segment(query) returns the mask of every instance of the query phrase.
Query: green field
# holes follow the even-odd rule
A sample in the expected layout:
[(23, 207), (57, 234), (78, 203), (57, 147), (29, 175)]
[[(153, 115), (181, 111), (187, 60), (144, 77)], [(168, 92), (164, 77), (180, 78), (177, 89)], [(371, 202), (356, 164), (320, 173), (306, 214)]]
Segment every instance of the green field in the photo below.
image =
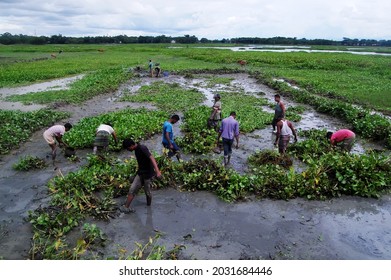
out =
[[(310, 53), (302, 52), (284, 53), (262, 52), (235, 52), (228, 50), (205, 48), (198, 48), (198, 45), (175, 46), (169, 45), (61, 45), (27, 46), (0, 46), (0, 87), (10, 87), (23, 85), (85, 73), (89, 74), (76, 87), (88, 87), (88, 91), (112, 90), (125, 79), (126, 71), (131, 67), (140, 66), (145, 69), (149, 59), (160, 62), (163, 70), (174, 72), (209, 71), (219, 69), (228, 70), (244, 70), (236, 63), (240, 58), (247, 61), (246, 70), (261, 72), (263, 76), (285, 79), (314, 94), (340, 99), (382, 111), (391, 115), (391, 56), (373, 55), (358, 55), (346, 53)], [(34, 101), (44, 103), (45, 99), (37, 93), (35, 97), (18, 96), (12, 99), (28, 102)], [(90, 95), (75, 100), (79, 103), (83, 98), (88, 99)], [(100, 79), (100, 84), (96, 85), (95, 79)], [(57, 58), (51, 58), (51, 54), (56, 54)], [(80, 88), (73, 88), (77, 92), (81, 92)]]

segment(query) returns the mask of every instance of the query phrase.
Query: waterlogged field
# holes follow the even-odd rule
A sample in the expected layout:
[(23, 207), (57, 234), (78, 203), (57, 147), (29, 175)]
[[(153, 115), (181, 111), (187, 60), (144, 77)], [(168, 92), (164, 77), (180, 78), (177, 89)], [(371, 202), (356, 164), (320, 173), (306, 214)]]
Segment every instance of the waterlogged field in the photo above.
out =
[[(249, 169), (246, 173), (224, 168), (220, 162), (211, 156), (216, 145), (216, 131), (206, 128), (206, 120), (210, 113), (210, 107), (203, 104), (205, 97), (201, 90), (185, 88), (179, 83), (164, 83), (152, 77), (149, 84), (141, 86), (135, 93), (123, 90), (119, 102), (132, 102), (153, 104), (157, 109), (125, 109), (80, 119), (64, 137), (64, 141), (76, 148), (91, 150), (95, 129), (100, 123), (112, 122), (120, 140), (129, 137), (139, 140), (147, 140), (160, 132), (162, 122), (172, 113), (179, 113), (183, 116), (180, 136), (177, 140), (184, 152), (193, 156), (182, 162), (168, 160), (164, 155), (155, 156), (164, 177), (154, 182), (154, 189), (159, 190), (171, 187), (183, 192), (208, 191), (226, 202), (244, 201), (249, 198), (288, 200), (297, 197), (312, 200), (322, 200), (346, 195), (376, 199), (389, 192), (391, 185), (391, 166), (388, 147), (391, 147), (391, 127), (388, 117), (372, 113), (373, 108), (389, 114), (391, 110), (390, 66), (391, 58), (376, 56), (357, 56), (349, 54), (330, 54), (239, 52), (191, 47), (170, 48), (166, 45), (66, 45), (62, 46), (0, 46), (0, 87), (14, 87), (62, 77), (84, 74), (82, 78), (71, 85), (70, 89), (9, 96), (6, 100), (50, 105), (60, 103), (77, 105), (101, 94), (116, 91), (124, 82), (137, 81), (146, 71), (149, 58), (160, 63), (164, 72), (183, 75), (184, 79), (197, 77), (202, 83), (201, 87), (210, 88), (224, 96), (223, 116), (227, 116), (230, 111), (236, 111), (244, 135), (269, 126), (273, 115), (262, 109), (272, 105), (261, 93), (250, 94), (232, 84), (233, 78), (221, 77), (216, 74), (247, 72), (258, 81), (266, 84), (299, 103), (312, 106), (318, 111), (341, 119), (364, 139), (377, 141), (385, 149), (358, 154), (349, 154), (331, 148), (324, 136), (327, 130), (317, 129), (298, 132), (302, 141), (290, 146), (288, 155), (281, 156), (272, 150), (252, 151), (248, 156)], [(129, 174), (134, 174), (137, 164), (134, 158), (123, 160), (116, 153), (122, 148), (111, 143), (110, 154), (103, 157), (88, 155), (85, 164), (73, 172), (53, 178), (47, 184), (50, 201), (28, 212), (28, 220), (32, 226), (32, 243), (27, 257), (31, 259), (74, 259), (101, 258), (100, 249), (108, 240), (102, 229), (87, 221), (92, 219), (110, 221), (117, 213), (116, 198), (126, 196), (130, 183)], [(50, 110), (41, 110), (36, 112), (0, 111), (0, 154), (7, 154), (29, 138), (33, 132), (66, 118), (69, 114)], [(157, 243), (163, 233), (159, 232), (144, 245), (139, 243), (133, 252), (119, 251), (115, 258), (126, 259), (178, 259), (184, 246), (177, 245), (171, 251)], [(26, 156), (13, 166), (18, 170), (45, 168), (38, 157)], [(305, 107), (289, 107), (289, 119), (300, 120)], [(292, 160), (300, 162), (304, 166), (299, 172), (292, 166)], [(244, 67), (236, 63), (240, 59), (248, 61)]]

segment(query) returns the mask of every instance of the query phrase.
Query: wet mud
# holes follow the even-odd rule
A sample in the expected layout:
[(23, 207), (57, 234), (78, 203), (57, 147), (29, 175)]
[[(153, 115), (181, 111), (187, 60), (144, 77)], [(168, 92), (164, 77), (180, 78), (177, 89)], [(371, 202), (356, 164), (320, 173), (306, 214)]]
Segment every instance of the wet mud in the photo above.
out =
[[(370, 199), (355, 197), (344, 197), (323, 201), (310, 201), (303, 199), (295, 199), (287, 201), (265, 199), (259, 200), (250, 196), (243, 202), (227, 203), (222, 201), (212, 193), (199, 191), (195, 192), (182, 192), (172, 188), (153, 191), (153, 202), (151, 207), (147, 207), (144, 195), (136, 196), (132, 204), (137, 212), (130, 214), (123, 214), (118, 212), (116, 217), (108, 221), (89, 220), (85, 222), (96, 223), (108, 237), (107, 245), (96, 252), (95, 258), (118, 258), (122, 249), (130, 254), (135, 248), (135, 242), (146, 243), (150, 237), (155, 236), (158, 232), (162, 234), (157, 243), (171, 250), (176, 244), (185, 246), (180, 255), (180, 259), (317, 259), (391, 259), (391, 196), (384, 196), (379, 199)], [(48, 204), (50, 200), (46, 185), (50, 179), (76, 170), (86, 163), (86, 158), (90, 150), (77, 150), (78, 162), (70, 162), (61, 153), (57, 158), (56, 166), (60, 169), (54, 170), (50, 158), (47, 158), (48, 167), (42, 170), (25, 172), (12, 170), (12, 165), (25, 155), (33, 155), (44, 159), (51, 151), (42, 137), (43, 130), (35, 133), (28, 142), (0, 160), (0, 259), (26, 259), (31, 245), (32, 231), (30, 224), (26, 220), (29, 211)], [(125, 108), (135, 108), (142, 107), (153, 109), (151, 104), (137, 104), (117, 101), (126, 92), (135, 92), (140, 86), (158, 80), (154, 78), (142, 77), (123, 85), (117, 92), (99, 96), (79, 106), (57, 104), (57, 109), (71, 112), (72, 116), (67, 121), (75, 123), (82, 118)], [(257, 150), (273, 149), (273, 136), (271, 126), (241, 136), (240, 148), (233, 151), (231, 168), (243, 173), (247, 171), (247, 158)], [(295, 123), (296, 128), (301, 129), (315, 128), (333, 130), (344, 127), (340, 120), (316, 112), (307, 106), (300, 122)], [(219, 85), (209, 89), (204, 85), (202, 76), (189, 79), (173, 75), (158, 79), (170, 83), (178, 83), (185, 88), (197, 88), (206, 95), (205, 105), (211, 105), (213, 93), (225, 86)], [(272, 102), (275, 92), (271, 89), (244, 74), (234, 74), (232, 86), (253, 94), (261, 92)], [(161, 135), (156, 135), (143, 142), (155, 153), (162, 154)], [(368, 148), (377, 147), (376, 143), (371, 143), (359, 139), (352, 152), (361, 153)], [(174, 135), (181, 135), (180, 122), (174, 125)], [(115, 154), (120, 158), (130, 157), (130, 153), (125, 151)], [(209, 156), (222, 161), (222, 154), (211, 153)], [(298, 105), (284, 98), (287, 107)], [(115, 199), (120, 206), (124, 201), (125, 197)], [(185, 160), (196, 155), (184, 155)], [(76, 236), (81, 229), (75, 229)], [(301, 169), (297, 163), (296, 168)]]

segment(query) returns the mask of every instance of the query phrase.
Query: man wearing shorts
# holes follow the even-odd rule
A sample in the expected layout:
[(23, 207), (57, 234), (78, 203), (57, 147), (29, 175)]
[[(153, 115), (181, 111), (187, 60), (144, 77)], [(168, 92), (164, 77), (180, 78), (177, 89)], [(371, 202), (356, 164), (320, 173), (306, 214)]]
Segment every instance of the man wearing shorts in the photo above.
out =
[(136, 143), (131, 139), (125, 139), (123, 142), (123, 148), (129, 151), (134, 151), (138, 163), (138, 167), (137, 174), (133, 181), (128, 193), (126, 201), (124, 205), (120, 207), (121, 212), (128, 213), (135, 212), (130, 206), (132, 201), (141, 188), (144, 187), (144, 191), (146, 196), (147, 206), (150, 206), (152, 201), (151, 186), (152, 180), (154, 176), (161, 177), (161, 173), (158, 167), (155, 159), (146, 146)]
[(355, 133), (350, 130), (346, 129), (342, 129), (333, 133), (331, 132), (327, 132), (326, 136), (330, 141), (333, 146), (337, 146), (341, 148), (341, 149), (345, 151), (350, 152), (354, 144), (355, 140)]
[(66, 145), (62, 140), (63, 135), (72, 128), (72, 126), (69, 122), (64, 125), (55, 125), (47, 129), (43, 134), (44, 140), (48, 143), (51, 148), (52, 152), (52, 160), (54, 161), (56, 157), (56, 153), (57, 147), (56, 142), (58, 142), (60, 146), (61, 145)]

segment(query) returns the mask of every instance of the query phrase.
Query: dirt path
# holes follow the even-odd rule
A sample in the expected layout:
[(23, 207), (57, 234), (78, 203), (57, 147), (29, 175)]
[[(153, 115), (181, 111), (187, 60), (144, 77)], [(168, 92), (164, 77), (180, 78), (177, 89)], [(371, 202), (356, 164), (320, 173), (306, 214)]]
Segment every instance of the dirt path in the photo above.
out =
[[(259, 200), (249, 197), (246, 202), (228, 204), (219, 200), (215, 195), (207, 192), (180, 192), (174, 189), (153, 191), (154, 198), (152, 207), (146, 207), (144, 196), (137, 196), (133, 203), (136, 213), (128, 215), (120, 214), (109, 222), (94, 221), (108, 236), (108, 245), (98, 253), (99, 258), (118, 257), (120, 247), (130, 252), (134, 249), (134, 242), (145, 242), (158, 231), (164, 233), (158, 242), (169, 250), (173, 248), (174, 244), (186, 246), (180, 255), (182, 259), (369, 259), (391, 259), (391, 196), (385, 196), (380, 199), (366, 199), (354, 197), (345, 197), (324, 201), (311, 201), (296, 199), (287, 201)], [(49, 202), (46, 185), (49, 180), (59, 174), (50, 167), (39, 171), (19, 172), (12, 170), (12, 165), (25, 155), (34, 155), (44, 159), (50, 150), (42, 138), (42, 130), (32, 136), (31, 140), (19, 149), (4, 157), (0, 163), (0, 259), (26, 259), (31, 245), (32, 232), (29, 223), (25, 221), (29, 211)], [(62, 106), (58, 109), (73, 112), (69, 121), (76, 123), (80, 118), (129, 107), (145, 106), (152, 109), (149, 105), (114, 102), (123, 90), (135, 91), (141, 84), (150, 83), (151, 78), (141, 78), (138, 83), (125, 85), (117, 92), (95, 98), (80, 106)], [(241, 148), (234, 151), (232, 165), (236, 170), (244, 172), (247, 167), (246, 161), (248, 156), (258, 149), (272, 148), (271, 129), (267, 128), (243, 136), (241, 140)], [(339, 121), (328, 116), (318, 114), (309, 107), (303, 115), (303, 120), (295, 124), (297, 128), (309, 129), (313, 127), (333, 130), (342, 125)], [(234, 85), (242, 88), (247, 92), (264, 92), (271, 101), (275, 92), (243, 74), (235, 75)], [(161, 79), (167, 82), (176, 82), (187, 88), (199, 87), (210, 100), (213, 92), (200, 86), (200, 79), (185, 79), (181, 77), (170, 76)], [(76, 170), (85, 163), (86, 156), (89, 150), (78, 151), (81, 162), (73, 163), (60, 156), (58, 164), (63, 174)], [(144, 142), (152, 150), (161, 153), (160, 134)], [(369, 145), (374, 145), (361, 140), (354, 148), (354, 152), (360, 153)], [(129, 156), (128, 152), (119, 153), (120, 158)], [(176, 135), (180, 134), (179, 124), (175, 126)], [(295, 105), (289, 100), (284, 100), (287, 106)], [(119, 198), (116, 203), (120, 204), (124, 198)], [(213, 154), (218, 159), (222, 156)]]

